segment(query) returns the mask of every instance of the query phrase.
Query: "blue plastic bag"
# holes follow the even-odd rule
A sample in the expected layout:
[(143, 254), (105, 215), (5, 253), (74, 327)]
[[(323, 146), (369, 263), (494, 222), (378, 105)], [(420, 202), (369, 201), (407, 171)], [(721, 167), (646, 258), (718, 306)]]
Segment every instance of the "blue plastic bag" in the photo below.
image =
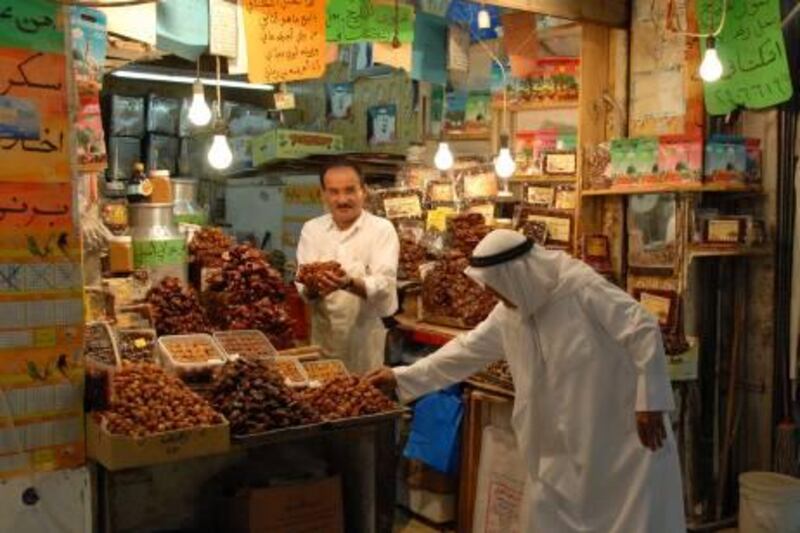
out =
[(456, 385), (447, 389), (427, 395), (415, 403), (410, 435), (404, 453), (405, 458), (419, 460), (434, 469), (446, 474), (453, 474), (458, 467), (460, 447), (460, 428), (463, 415), (463, 405), (460, 386)]

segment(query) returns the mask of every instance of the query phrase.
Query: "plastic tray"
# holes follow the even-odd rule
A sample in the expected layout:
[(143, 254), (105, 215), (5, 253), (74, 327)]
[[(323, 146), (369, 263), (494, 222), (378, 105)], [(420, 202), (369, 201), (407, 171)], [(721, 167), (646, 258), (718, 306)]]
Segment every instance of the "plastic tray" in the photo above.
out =
[(322, 385), (326, 380), (323, 376), (323, 372), (329, 372), (330, 376), (328, 379), (341, 376), (349, 376), (350, 374), (342, 361), (337, 359), (323, 359), (319, 360), (302, 362), (303, 366), (308, 376), (310, 386), (314, 387)]
[[(308, 376), (303, 366), (298, 358), (292, 357), (277, 357), (272, 360), (270, 364), (273, 364), (278, 371), (284, 378), (286, 385), (292, 387), (303, 387), (309, 384)], [(292, 375), (294, 373), (294, 379)]]
[[(229, 357), (236, 355), (249, 359), (260, 360), (269, 359), (278, 355), (278, 353), (266, 336), (260, 330), (239, 330), (235, 331), (220, 331), (212, 333), (214, 338), (225, 353)], [(236, 343), (247, 342), (251, 345), (243, 349)]]
[[(156, 352), (156, 347), (158, 338), (155, 329), (117, 329), (116, 339), (120, 362), (140, 363), (147, 362), (154, 363), (157, 361)], [(126, 360), (123, 348), (124, 344), (127, 339), (134, 343), (136, 347), (144, 351), (148, 343), (150, 346), (150, 357), (144, 356), (139, 360)], [(139, 346), (143, 341), (145, 345)]]
[(101, 329), (108, 340), (112, 351), (113, 362), (104, 361), (96, 358), (90, 355), (88, 350), (85, 345), (87, 334), (84, 339), (84, 353), (86, 357), (87, 364), (95, 368), (102, 370), (114, 370), (120, 366), (120, 359), (116, 339), (110, 326), (107, 322), (99, 321), (86, 323), (86, 330), (97, 328)]
[[(162, 363), (166, 369), (185, 379), (201, 379), (209, 377), (214, 369), (225, 364), (226, 360), (224, 353), (211, 336), (206, 334), (193, 334), (189, 335), (183, 335), (163, 336), (159, 338), (158, 345)], [(184, 362), (175, 358), (174, 349), (170, 348), (178, 343), (188, 343), (190, 342), (207, 344), (210, 348), (213, 357), (204, 362)]]

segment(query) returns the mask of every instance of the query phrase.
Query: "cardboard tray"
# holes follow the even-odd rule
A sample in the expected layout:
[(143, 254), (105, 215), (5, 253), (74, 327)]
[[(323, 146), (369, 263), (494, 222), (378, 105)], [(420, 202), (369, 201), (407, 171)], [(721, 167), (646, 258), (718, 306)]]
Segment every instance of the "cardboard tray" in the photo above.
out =
[(313, 437), (324, 437), (336, 432), (351, 429), (367, 427), (399, 418), (410, 411), (406, 408), (400, 408), (382, 413), (319, 423), (280, 429), (246, 435), (231, 435), (232, 443), (248, 447), (262, 446), (275, 443), (293, 441)]
[(99, 463), (109, 470), (114, 471), (183, 460), (196, 457), (227, 453), (230, 449), (230, 434), (228, 422), (218, 425), (167, 432), (141, 438), (111, 434), (91, 416), (87, 419), (87, 432), (86, 439), (87, 457)]

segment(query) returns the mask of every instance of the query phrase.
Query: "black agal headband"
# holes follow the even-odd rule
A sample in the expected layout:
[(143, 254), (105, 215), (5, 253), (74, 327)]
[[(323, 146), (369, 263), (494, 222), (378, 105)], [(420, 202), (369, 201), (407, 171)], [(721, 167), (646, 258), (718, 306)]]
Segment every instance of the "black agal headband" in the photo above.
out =
[(476, 268), (483, 268), (498, 265), (510, 261), (527, 253), (533, 248), (533, 241), (527, 238), (524, 242), (514, 247), (494, 255), (477, 257), (473, 255), (470, 259), (470, 266)]

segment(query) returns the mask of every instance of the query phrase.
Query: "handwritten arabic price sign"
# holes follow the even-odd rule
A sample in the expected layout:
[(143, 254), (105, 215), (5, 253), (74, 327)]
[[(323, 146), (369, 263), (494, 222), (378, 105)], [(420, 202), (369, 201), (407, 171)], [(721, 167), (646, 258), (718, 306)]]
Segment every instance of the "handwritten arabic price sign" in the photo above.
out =
[[(0, 96), (26, 104), (18, 108), (32, 108), (38, 112), (38, 126), (31, 136), (27, 130), (23, 136), (6, 136), (0, 140), (0, 181), (33, 182), (68, 182), (70, 178), (69, 170), (67, 108), (65, 77), (65, 57), (60, 54), (52, 54), (20, 49), (0, 49)], [(22, 115), (15, 117), (0, 117), (0, 122), (26, 119)], [(28, 126), (17, 129), (29, 130)]]
[(400, 5), (396, 11), (394, 5), (374, 4), (371, 0), (329, 0), (327, 7), (327, 40), (331, 42), (352, 43), (365, 41), (386, 42), (393, 41), (395, 34), (395, 24), (397, 23), (398, 39), (403, 43), (412, 43), (414, 39), (414, 10), (412, 6), (406, 5)]
[(0, 46), (4, 47), (28, 49), (46, 52), (64, 52), (64, 36), (62, 24), (58, 11), (58, 3), (47, 0), (0, 0)]
[(253, 83), (268, 83), (297, 80), (321, 77), (325, 70), (325, 55), (326, 51), (325, 32), (325, 0), (244, 0), (243, 7), (244, 24), (247, 44), (249, 80)]
[(0, 232), (6, 232), (51, 230), (55, 228), (65, 228), (72, 224), (72, 191), (70, 183), (57, 183), (51, 184), (26, 182), (28, 183), (0, 183)]
[[(718, 81), (705, 84), (705, 102), (708, 113), (715, 115), (727, 114), (739, 106), (757, 109), (779, 104), (791, 98), (792, 88), (781, 24), (779, 0), (752, 0), (750, 1), (728, 2), (725, 24), (716, 41), (716, 47), (723, 66), (723, 77)], [(713, 8), (704, 10), (700, 15), (703, 31), (713, 31), (718, 26), (725, 0), (714, 0)]]

